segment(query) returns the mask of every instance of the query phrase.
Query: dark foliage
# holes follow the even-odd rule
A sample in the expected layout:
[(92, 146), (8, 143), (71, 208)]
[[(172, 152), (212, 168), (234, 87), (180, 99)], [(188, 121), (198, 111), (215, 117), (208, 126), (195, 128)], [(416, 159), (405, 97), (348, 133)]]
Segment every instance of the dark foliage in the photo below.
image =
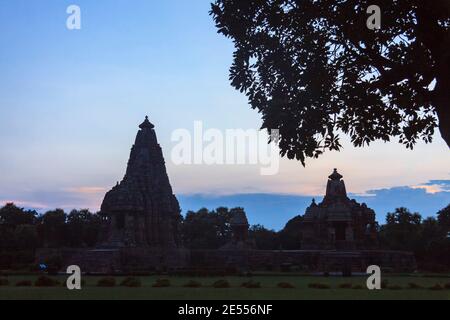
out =
[(98, 281), (97, 284), (98, 287), (115, 287), (116, 285), (116, 279), (112, 277), (105, 277), (107, 278), (103, 278)]
[(141, 287), (142, 285), (140, 279), (132, 277), (126, 277), (120, 284), (120, 286), (129, 287)]
[(217, 280), (217, 281), (213, 283), (213, 287), (216, 288), (228, 288), (230, 287), (230, 283), (226, 280)]
[(279, 249), (279, 238), (277, 233), (273, 230), (267, 230), (264, 226), (260, 225), (252, 225), (249, 230), (249, 237), (253, 240), (255, 245), (257, 249), (262, 250), (274, 250)]
[(292, 289), (296, 287), (290, 283), (286, 282), (281, 282), (277, 284), (277, 287), (285, 289)]
[(192, 280), (190, 281), (184, 285), (183, 286), (183, 287), (192, 288), (198, 288), (202, 286), (203, 285), (199, 282), (194, 280)]
[(18, 281), (16, 284), (17, 287), (31, 287), (33, 284), (31, 280), (20, 280), (22, 281)]
[(239, 208), (228, 210), (230, 209), (222, 207), (212, 211), (204, 208), (196, 212), (190, 211), (187, 213), (181, 227), (184, 242), (187, 247), (191, 249), (217, 249), (226, 244), (231, 238), (230, 218), (235, 210), (243, 210)]
[(171, 284), (169, 279), (159, 279), (151, 286), (153, 287), (157, 287), (155, 288), (162, 287), (170, 287)]
[(46, 276), (41, 276), (35, 281), (34, 285), (37, 287), (54, 287), (59, 286), (61, 285), (59, 281)]
[(279, 236), (281, 248), (288, 250), (293, 250), (300, 249), (301, 242), (300, 225), (303, 219), (301, 216), (297, 216), (288, 221), (284, 228), (279, 232)]
[(304, 164), (307, 157), (319, 157), (325, 150), (337, 150), (341, 148), (339, 132), (348, 134), (356, 147), (367, 145), (376, 140), (389, 141), (396, 136), (407, 148), (412, 148), (419, 139), (429, 143), (438, 124), (442, 138), (450, 145), (450, 110), (449, 106), (450, 76), (450, 3), (446, 0), (424, 1), (420, 0), (402, 1), (380, 0), (376, 3), (381, 9), (382, 27), (377, 30), (368, 30), (367, 25), (367, 8), (374, 3), (364, 0), (329, 1), (325, 0), (216, 0), (212, 5), (211, 13), (219, 33), (233, 40), (235, 48), (230, 74), (231, 85), (247, 95), (251, 107), (262, 114), (262, 129), (279, 129), (281, 153), (291, 159), (297, 159)]

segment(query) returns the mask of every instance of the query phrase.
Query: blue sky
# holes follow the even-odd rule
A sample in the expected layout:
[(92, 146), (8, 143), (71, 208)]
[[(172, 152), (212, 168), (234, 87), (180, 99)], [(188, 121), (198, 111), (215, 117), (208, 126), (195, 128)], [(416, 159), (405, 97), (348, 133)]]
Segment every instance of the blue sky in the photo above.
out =
[[(437, 134), (432, 145), (419, 144), (414, 151), (409, 151), (395, 143), (376, 143), (367, 149), (355, 149), (345, 140), (343, 152), (329, 153), (317, 160), (310, 160), (305, 168), (295, 161), (282, 160), (279, 175), (261, 176), (256, 166), (175, 166), (170, 162), (171, 134), (178, 127), (192, 130), (194, 121), (201, 120), (207, 128), (260, 128), (260, 116), (249, 108), (245, 97), (231, 87), (228, 80), (228, 70), (232, 60), (232, 43), (218, 34), (208, 13), (210, 5), (206, 0), (187, 1), (109, 0), (84, 1), (42, 0), (0, 0), (0, 202), (13, 201), (28, 207), (46, 208), (61, 207), (65, 208), (86, 207), (97, 210), (105, 192), (123, 176), (130, 148), (140, 122), (148, 114), (155, 126), (166, 157), (168, 170), (174, 190), (181, 200), (183, 209), (194, 209), (211, 203), (195, 196), (222, 197), (230, 206), (243, 202), (237, 198), (233, 201), (225, 198), (242, 194), (264, 194), (300, 197), (297, 211), (295, 200), (292, 205), (287, 201), (284, 215), (272, 215), (272, 208), (251, 208), (251, 223), (263, 223), (275, 228), (283, 224), (288, 216), (294, 216), (302, 211), (312, 196), (320, 197), (324, 191), (327, 176), (335, 166), (344, 175), (349, 192), (367, 197), (371, 193), (369, 204), (378, 209), (381, 220), (387, 210), (399, 203), (428, 215), (450, 203), (450, 191), (429, 180), (450, 180), (450, 159), (448, 148)], [(66, 9), (71, 3), (81, 7), (82, 30), (69, 31), (66, 27)]]

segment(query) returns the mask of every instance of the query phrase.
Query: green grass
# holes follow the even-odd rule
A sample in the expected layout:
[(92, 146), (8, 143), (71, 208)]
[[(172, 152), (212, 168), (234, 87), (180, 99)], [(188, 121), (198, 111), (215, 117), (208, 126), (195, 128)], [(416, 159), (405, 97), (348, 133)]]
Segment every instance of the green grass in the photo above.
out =
[[(48, 300), (57, 299), (148, 299), (152, 300), (199, 299), (216, 299), (235, 300), (258, 299), (266, 300), (283, 299), (297, 300), (312, 299), (439, 299), (450, 300), (450, 290), (434, 291), (427, 289), (438, 283), (442, 285), (450, 282), (450, 278), (446, 277), (397, 276), (383, 277), (390, 285), (401, 286), (401, 290), (391, 290), (387, 289), (371, 291), (366, 290), (366, 277), (354, 277), (350, 278), (280, 275), (252, 276), (252, 281), (261, 283), (261, 288), (241, 288), (242, 283), (250, 280), (250, 278), (242, 277), (209, 277), (205, 278), (195, 277), (170, 277), (170, 287), (158, 288), (152, 287), (156, 280), (163, 277), (153, 276), (139, 277), (142, 283), (142, 287), (136, 288), (121, 287), (103, 288), (95, 286), (101, 277), (89, 276), (82, 277), (85, 283), (81, 291), (70, 291), (64, 287), (49, 288), (27, 287), (15, 287), (15, 283), (22, 280), (35, 280), (38, 276), (8, 276), (10, 286), (0, 286), (0, 300), (13, 299), (44, 299)], [(211, 284), (220, 279), (225, 279), (229, 281), (231, 288), (213, 288)], [(341, 283), (350, 283), (355, 286), (362, 285), (364, 289), (360, 290), (338, 288)], [(327, 284), (331, 289), (312, 289), (307, 286), (312, 283)], [(199, 288), (187, 288), (183, 286), (191, 280), (195, 280), (203, 285)], [(288, 282), (296, 287), (292, 289), (284, 289), (276, 287), (279, 282)], [(408, 283), (415, 283), (425, 288), (425, 289), (408, 289)], [(56, 276), (60, 282), (65, 283), (66, 277), (62, 276)], [(125, 277), (116, 277), (118, 285)]]

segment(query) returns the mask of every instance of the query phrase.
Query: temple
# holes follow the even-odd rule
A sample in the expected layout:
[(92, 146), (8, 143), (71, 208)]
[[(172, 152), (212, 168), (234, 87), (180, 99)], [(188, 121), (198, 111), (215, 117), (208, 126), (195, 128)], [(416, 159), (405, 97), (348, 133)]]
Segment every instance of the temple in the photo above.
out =
[(180, 237), (179, 226), (181, 221), (180, 208), (169, 181), (161, 148), (157, 141), (154, 126), (147, 117), (140, 126), (130, 156), (124, 178), (105, 195), (101, 208), (103, 220), (99, 244), (94, 248), (42, 248), (36, 252), (36, 262), (47, 261), (58, 257), (62, 262), (62, 270), (71, 265), (77, 265), (85, 272), (93, 272), (101, 274), (177, 271), (190, 273), (199, 270), (215, 270), (221, 274), (225, 272), (244, 272), (256, 270), (286, 270), (321, 271), (325, 272), (349, 270), (365, 272), (367, 266), (375, 264), (389, 270), (410, 272), (415, 270), (415, 261), (413, 253), (381, 250), (377, 249), (377, 243), (375, 213), (364, 204), (360, 204), (348, 198), (343, 178), (336, 169), (328, 178), (325, 197), (322, 202), (317, 204), (314, 200), (300, 219), (298, 230), (300, 250), (258, 250), (249, 232), (249, 223), (244, 210), (234, 210), (230, 220), (232, 236), (228, 243), (217, 250), (190, 250), (183, 247)]
[(360, 204), (355, 201), (348, 198), (344, 181), (342, 175), (338, 173), (336, 168), (328, 178), (326, 190), (326, 194), (322, 202), (318, 204), (313, 200), (311, 205), (307, 208), (300, 228), (302, 249), (365, 249), (374, 247), (376, 244), (376, 229), (375, 212), (364, 204)]
[(175, 247), (179, 246), (178, 229), (178, 224), (180, 220), (180, 208), (177, 200), (173, 193), (166, 170), (165, 163), (160, 145), (158, 144), (154, 126), (146, 117), (144, 122), (139, 127), (135, 142), (132, 148), (125, 176), (122, 181), (106, 194), (101, 207), (102, 214), (107, 220), (102, 247)]

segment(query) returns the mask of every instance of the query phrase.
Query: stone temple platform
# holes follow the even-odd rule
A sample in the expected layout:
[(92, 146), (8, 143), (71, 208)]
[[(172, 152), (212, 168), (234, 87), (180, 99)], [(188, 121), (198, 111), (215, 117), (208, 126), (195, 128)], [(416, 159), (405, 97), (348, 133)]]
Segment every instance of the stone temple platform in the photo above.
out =
[(365, 272), (369, 265), (378, 265), (385, 272), (414, 272), (416, 268), (415, 256), (411, 252), (378, 250), (353, 251), (301, 250), (201, 250), (169, 249), (165, 250), (153, 248), (123, 248), (121, 249), (40, 249), (37, 254), (37, 261), (46, 261), (51, 257), (58, 257), (62, 262), (61, 270), (65, 270), (69, 265), (78, 265), (83, 272), (105, 274), (134, 272), (144, 272), (193, 269), (233, 270), (242, 271), (292, 271), (315, 272), (341, 272), (348, 269), (354, 272)]
[(416, 270), (416, 263), (414, 255), (410, 252), (379, 250), (353, 251), (301, 250), (258, 250), (236, 251), (216, 251), (206, 250), (204, 251), (192, 251), (190, 254), (190, 266), (200, 268), (206, 266), (220, 268), (218, 267), (234, 268), (239, 270), (258, 271), (290, 271), (299, 270), (309, 272), (341, 272), (344, 270), (350, 270), (353, 272), (366, 272), (368, 266), (373, 265), (378, 265), (383, 271), (396, 272), (412, 272)]

